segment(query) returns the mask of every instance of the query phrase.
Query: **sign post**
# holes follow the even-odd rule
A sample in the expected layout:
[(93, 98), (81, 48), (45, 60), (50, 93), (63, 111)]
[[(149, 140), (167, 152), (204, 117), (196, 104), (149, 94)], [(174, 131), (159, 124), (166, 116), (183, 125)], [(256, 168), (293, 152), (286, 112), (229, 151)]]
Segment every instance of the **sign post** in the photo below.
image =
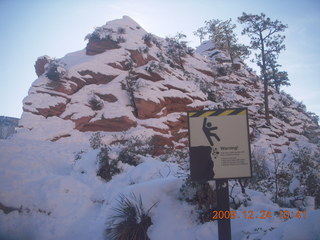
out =
[[(228, 179), (245, 178), (252, 177), (249, 137), (248, 118), (247, 108), (232, 108), (228, 109), (223, 109), (203, 111), (188, 111), (189, 135), (190, 165), (191, 179), (195, 181), (201, 181), (216, 180), (216, 187), (218, 211), (230, 211), (229, 202)], [(231, 230), (230, 219), (218, 219), (219, 240), (231, 240)]]

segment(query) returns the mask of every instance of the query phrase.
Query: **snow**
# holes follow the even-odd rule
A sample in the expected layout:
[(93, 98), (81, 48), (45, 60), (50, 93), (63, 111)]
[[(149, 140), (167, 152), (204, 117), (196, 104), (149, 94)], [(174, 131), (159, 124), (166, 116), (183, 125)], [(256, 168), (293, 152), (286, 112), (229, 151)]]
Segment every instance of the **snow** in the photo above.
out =
[(300, 184), (300, 181), (295, 177), (294, 177), (291, 182), (289, 186), (289, 189), (290, 193), (294, 193), (295, 189), (299, 188)]
[[(30, 111), (34, 112), (38, 111), (35, 109), (40, 108), (48, 108), (53, 107), (59, 104), (60, 103), (64, 104), (67, 102), (66, 98), (61, 97), (57, 96), (53, 96), (49, 94), (41, 93), (37, 93), (39, 94), (30, 94), (24, 99), (24, 103), (33, 103), (30, 105), (24, 104), (25, 108)], [(47, 99), (47, 101), (43, 101), (42, 99)]]
[[(122, 172), (107, 182), (97, 176), (99, 150), (92, 150), (88, 145), (91, 132), (83, 133), (74, 129), (75, 125), (73, 121), (83, 117), (92, 117), (91, 121), (107, 118), (126, 116), (137, 122), (138, 126), (121, 133), (103, 133), (102, 142), (112, 149), (108, 155), (115, 160), (123, 146), (111, 144), (112, 142), (138, 136), (145, 140), (157, 134), (171, 138), (170, 132), (162, 135), (149, 127), (169, 131), (168, 122), (181, 122), (186, 113), (176, 112), (166, 115), (164, 107), (158, 117), (142, 120), (133, 116), (128, 94), (120, 85), (128, 75), (127, 71), (111, 67), (110, 63), (118, 64), (128, 59), (131, 50), (135, 50), (146, 46), (141, 39), (147, 33), (134, 21), (126, 16), (121, 19), (112, 21), (101, 27), (101, 34), (112, 34), (114, 38), (122, 35), (126, 40), (119, 49), (114, 49), (92, 56), (87, 56), (84, 50), (68, 54), (60, 60), (66, 68), (68, 78), (75, 77), (83, 80), (91, 76), (78, 73), (87, 70), (106, 75), (118, 76), (107, 84), (87, 84), (71, 96), (47, 88), (48, 79), (42, 75), (34, 82), (24, 103), (24, 108), (35, 113), (37, 108), (49, 108), (68, 101), (65, 111), (58, 117), (45, 117), (28, 112), (24, 112), (19, 123), (22, 126), (14, 137), (8, 140), (0, 140), (0, 203), (18, 210), (6, 213), (0, 209), (0, 239), (13, 240), (27, 239), (40, 240), (55, 239), (64, 240), (103, 240), (107, 222), (113, 214), (121, 193), (128, 197), (133, 193), (141, 198), (145, 209), (152, 207), (150, 213), (153, 225), (147, 230), (151, 240), (165, 239), (172, 240), (179, 239), (202, 240), (218, 238), (217, 220), (200, 225), (195, 207), (179, 199), (179, 192), (188, 172), (183, 169), (189, 159), (179, 159), (172, 153), (167, 156), (167, 162), (160, 157), (141, 156), (142, 163), (135, 167), (121, 162), (117, 163)], [(271, 170), (275, 146), (283, 152), (277, 155), (288, 161), (292, 159), (292, 152), (300, 147), (307, 146), (316, 149), (304, 136), (288, 130), (293, 129), (299, 133), (303, 132), (303, 124), (309, 121), (308, 117), (293, 108), (286, 108), (290, 121), (295, 117), (293, 126), (274, 116), (271, 120), (272, 126), (264, 126), (264, 121), (259, 113), (263, 104), (262, 83), (252, 81), (253, 76), (242, 66), (241, 71), (221, 77), (211, 77), (197, 70), (212, 71), (208, 60), (215, 51), (213, 43), (209, 41), (199, 47), (193, 57), (189, 56), (184, 58), (184, 71), (167, 67), (160, 75), (164, 79), (155, 82), (139, 78), (134, 97), (159, 103), (167, 98), (178, 98), (192, 100), (188, 107), (203, 107), (210, 109), (225, 104), (248, 106), (250, 115), (250, 130), (254, 135), (252, 150), (261, 152)], [(275, 213), (282, 210), (287, 210), (293, 213), (298, 209), (282, 208), (272, 201), (272, 194), (246, 189), (248, 196), (243, 195), (237, 186), (233, 191), (234, 197), (247, 202), (236, 209), (240, 217), (243, 211), (259, 213), (263, 211), (270, 211), (273, 217), (264, 219), (244, 219), (243, 217), (231, 220), (232, 232), (232, 239), (239, 240), (252, 239), (283, 239), (320, 239), (320, 210), (314, 210), (313, 198), (307, 198), (307, 218), (280, 219)], [(103, 109), (94, 112), (87, 102), (97, 94), (112, 94), (118, 99), (114, 102), (103, 101)], [(195, 81), (196, 75), (203, 82), (211, 84), (215, 93), (219, 94), (220, 100), (216, 102), (209, 101), (206, 94), (200, 90), (199, 83)], [(270, 101), (270, 107), (283, 107), (280, 98), (288, 100), (285, 96), (274, 94)], [(297, 178), (293, 178), (289, 187), (291, 194), (301, 184)], [(149, 55), (158, 60), (157, 53), (161, 50), (154, 46), (149, 48)], [(238, 90), (243, 90), (250, 94), (250, 99), (234, 93)], [(133, 69), (138, 73), (146, 74), (145, 65)], [(121, 26), (126, 30), (121, 35), (117, 31)], [(55, 142), (51, 141), (62, 136), (69, 136)], [(215, 56), (227, 58), (222, 52)], [(198, 54), (205, 54), (207, 60)], [(178, 145), (184, 138), (173, 144)], [(180, 133), (188, 130), (181, 128)], [(294, 142), (287, 140), (294, 137)], [(76, 154), (82, 157), (76, 159)]]
[[(87, 144), (79, 143), (65, 143), (30, 140), (16, 137), (10, 140), (0, 141), (0, 157), (1, 161), (0, 176), (0, 198), (2, 204), (18, 208), (22, 205), (22, 212), (14, 211), (8, 214), (0, 213), (0, 237), (7, 239), (20, 239), (31, 238), (35, 240), (42, 239), (89, 239), (101, 240), (105, 238), (103, 234), (108, 219), (112, 214), (120, 193), (130, 196), (130, 192), (140, 196), (146, 209), (157, 203), (151, 210), (151, 216), (153, 224), (149, 229), (148, 233), (151, 239), (191, 239), (211, 239), (217, 237), (217, 222), (210, 222), (202, 225), (198, 223), (192, 206), (178, 200), (179, 190), (183, 182), (183, 178), (179, 177), (179, 166), (175, 163), (162, 162), (152, 157), (144, 157), (142, 163), (136, 167), (122, 164), (123, 172), (107, 183), (96, 176), (98, 150), (90, 150)], [(292, 219), (285, 221), (276, 217), (269, 219), (237, 219), (231, 220), (232, 232), (232, 239), (240, 240), (245, 239), (317, 239), (320, 235), (319, 221), (320, 211), (308, 210), (306, 219)], [(257, 213), (262, 210), (274, 212), (280, 210), (279, 206), (271, 202), (268, 197), (261, 193), (251, 190), (247, 190), (252, 201), (248, 206), (237, 209), (238, 213), (251, 210)], [(80, 160), (74, 160), (74, 153), (82, 148), (85, 152)]]

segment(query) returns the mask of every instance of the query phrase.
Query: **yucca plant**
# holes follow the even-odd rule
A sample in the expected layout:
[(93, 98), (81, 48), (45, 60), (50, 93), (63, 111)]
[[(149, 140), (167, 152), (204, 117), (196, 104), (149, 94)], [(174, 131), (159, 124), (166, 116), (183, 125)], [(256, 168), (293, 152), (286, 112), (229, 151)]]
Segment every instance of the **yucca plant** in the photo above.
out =
[(106, 233), (107, 239), (116, 240), (149, 240), (147, 233), (148, 228), (152, 225), (151, 217), (149, 215), (150, 211), (157, 203), (152, 206), (146, 211), (142, 204), (141, 195), (138, 199), (133, 192), (131, 195), (131, 200), (122, 194), (119, 198), (117, 207), (112, 210), (116, 213), (110, 219), (109, 224), (109, 228), (106, 229)]

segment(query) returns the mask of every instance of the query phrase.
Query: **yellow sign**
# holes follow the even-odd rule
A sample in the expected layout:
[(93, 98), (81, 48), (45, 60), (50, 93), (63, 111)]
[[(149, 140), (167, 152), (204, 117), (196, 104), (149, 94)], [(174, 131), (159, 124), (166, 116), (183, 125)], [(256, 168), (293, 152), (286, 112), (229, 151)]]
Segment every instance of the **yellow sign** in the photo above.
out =
[(203, 111), (198, 111), (188, 112), (189, 134), (190, 160), (190, 165), (191, 177), (193, 180), (204, 181), (216, 179), (221, 179), (240, 178), (251, 177), (251, 164), (250, 149), (248, 129), (248, 119), (247, 108), (234, 108), (230, 109), (223, 109)]

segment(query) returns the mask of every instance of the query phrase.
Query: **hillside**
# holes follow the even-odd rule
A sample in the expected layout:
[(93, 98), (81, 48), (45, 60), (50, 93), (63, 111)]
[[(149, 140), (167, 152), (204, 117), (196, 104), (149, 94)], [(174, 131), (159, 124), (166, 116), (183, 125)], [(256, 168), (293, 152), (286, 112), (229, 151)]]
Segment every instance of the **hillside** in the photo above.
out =
[[(13, 239), (105, 239), (104, 230), (113, 226), (121, 219), (112, 218), (115, 214), (114, 209), (126, 198), (139, 205), (139, 196), (146, 213), (149, 209), (152, 224), (147, 224), (149, 239), (210, 239), (217, 234), (217, 221), (210, 221), (210, 210), (215, 208), (215, 183), (205, 184), (194, 184), (188, 179), (189, 168), (187, 111), (237, 107), (247, 107), (249, 114), (249, 130), (254, 177), (249, 181), (230, 181), (230, 203), (233, 211), (270, 211), (272, 218), (254, 220), (241, 218), (232, 220), (232, 239), (298, 239), (315, 239), (320, 235), (318, 222), (320, 201), (319, 173), (320, 133), (317, 116), (306, 111), (306, 107), (284, 92), (279, 93), (269, 86), (271, 126), (264, 120), (263, 85), (258, 76), (239, 59), (233, 67), (226, 53), (216, 50), (210, 41), (205, 42), (195, 50), (188, 47), (182, 38), (161, 38), (147, 32), (132, 19), (125, 17), (107, 23), (86, 37), (88, 43), (85, 49), (67, 55), (60, 59), (43, 56), (37, 59), (35, 66), (38, 77), (30, 88), (28, 95), (23, 101), (23, 112), (16, 135), (10, 140), (0, 140), (0, 182), (0, 238)], [(306, 219), (284, 219), (278, 216), (280, 211), (289, 211), (293, 217), (299, 211), (306, 211)]]

